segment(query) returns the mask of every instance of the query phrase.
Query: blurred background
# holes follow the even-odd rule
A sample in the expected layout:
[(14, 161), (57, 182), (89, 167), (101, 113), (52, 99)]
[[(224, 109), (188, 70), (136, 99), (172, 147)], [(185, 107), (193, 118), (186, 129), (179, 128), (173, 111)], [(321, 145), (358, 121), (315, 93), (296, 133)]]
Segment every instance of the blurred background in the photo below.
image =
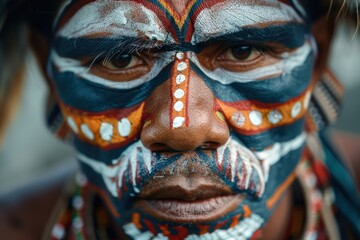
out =
[[(35, 183), (47, 184), (52, 179), (57, 178), (61, 178), (70, 172), (74, 172), (77, 166), (75, 160), (73, 159), (74, 153), (72, 149), (61, 142), (55, 139), (45, 126), (45, 117), (44, 112), (47, 89), (45, 83), (38, 69), (33, 55), (29, 53), (26, 60), (26, 75), (20, 95), (19, 105), (10, 125), (7, 128), (3, 142), (0, 146), (0, 198), (20, 189), (25, 192), (30, 186), (39, 185)], [(343, 23), (338, 29), (331, 54), (330, 64), (335, 73), (345, 86), (346, 92), (343, 110), (340, 118), (334, 127), (335, 129), (360, 135), (360, 38), (354, 29), (347, 29)]]

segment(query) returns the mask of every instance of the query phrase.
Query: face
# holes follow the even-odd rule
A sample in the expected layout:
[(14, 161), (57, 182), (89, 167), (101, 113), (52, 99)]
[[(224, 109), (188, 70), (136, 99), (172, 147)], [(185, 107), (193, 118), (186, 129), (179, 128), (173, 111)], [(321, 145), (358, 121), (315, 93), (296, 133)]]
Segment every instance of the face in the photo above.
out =
[(165, 0), (135, 1), (78, 0), (65, 2), (56, 21), (48, 67), (49, 76), (55, 88), (62, 113), (73, 133), (78, 159), (91, 187), (100, 195), (121, 233), (132, 239), (143, 237), (162, 239), (210, 239), (249, 238), (266, 222), (284, 192), (294, 180), (294, 168), (300, 160), (305, 139), (304, 127), (305, 115), (310, 98), (312, 73), (315, 51), (305, 11), (297, 1), (206, 0), (176, 1)]

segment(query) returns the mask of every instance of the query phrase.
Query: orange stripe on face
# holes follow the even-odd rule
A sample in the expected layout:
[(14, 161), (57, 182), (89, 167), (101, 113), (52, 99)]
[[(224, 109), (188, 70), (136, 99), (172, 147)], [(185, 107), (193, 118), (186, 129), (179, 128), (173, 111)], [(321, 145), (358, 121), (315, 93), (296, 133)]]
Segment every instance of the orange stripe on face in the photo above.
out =
[(116, 115), (94, 114), (74, 109), (71, 108), (62, 104), (60, 105), (63, 113), (66, 118), (67, 124), (80, 139), (91, 144), (104, 148), (110, 148), (125, 144), (134, 139), (139, 135), (141, 128), (141, 120), (143, 112), (144, 102), (137, 107), (137, 108), (123, 116), (120, 117)]
[(289, 187), (294, 181), (296, 177), (296, 174), (294, 170), (287, 179), (279, 186), (275, 192), (268, 200), (266, 204), (268, 209), (269, 209), (273, 208), (274, 204), (278, 202), (279, 198), (281, 197), (285, 190), (287, 190)]
[(178, 52), (175, 56), (175, 62), (172, 70), (171, 83), (171, 97), (170, 114), (170, 118), (171, 122), (170, 123), (173, 129), (188, 126), (189, 122), (188, 115), (188, 92), (190, 72), (190, 67), (189, 60), (186, 55), (186, 54), (182, 52)]
[(306, 91), (300, 96), (290, 101), (283, 104), (277, 104), (276, 107), (270, 103), (268, 107), (264, 104), (260, 107), (250, 101), (239, 102), (238, 106), (237, 108), (236, 103), (227, 103), (218, 99), (216, 100), (223, 112), (227, 120), (234, 128), (238, 132), (245, 135), (249, 135), (258, 133), (267, 130), (271, 128), (290, 124), (302, 118), (306, 114), (311, 95), (310, 90)]

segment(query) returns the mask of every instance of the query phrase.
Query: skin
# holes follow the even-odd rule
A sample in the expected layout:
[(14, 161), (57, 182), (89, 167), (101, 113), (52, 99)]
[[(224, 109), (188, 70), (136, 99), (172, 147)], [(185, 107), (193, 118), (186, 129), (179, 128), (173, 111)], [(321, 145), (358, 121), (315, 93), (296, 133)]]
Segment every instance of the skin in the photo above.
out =
[[(233, 236), (246, 238), (254, 234), (269, 220), (262, 233), (265, 238), (279, 239), (285, 232), (291, 206), (291, 193), (287, 190), (294, 179), (294, 170), (301, 157), (306, 135), (304, 118), (312, 86), (322, 65), (312, 44), (312, 35), (304, 17), (287, 4), (273, 1), (236, 1), (204, 1), (205, 5), (191, 5), (194, 1), (165, 1), (158, 10), (147, 1), (141, 1), (143, 5), (128, 1), (113, 1), (107, 5), (102, 1), (88, 3), (76, 2), (60, 12), (48, 63), (48, 73), (54, 87), (64, 116), (75, 137), (74, 143), (83, 172), (95, 191), (100, 193), (122, 237), (137, 238), (142, 234), (175, 239), (188, 236), (196, 237), (207, 232), (215, 239)], [(183, 20), (188, 6), (198, 10), (188, 22)], [(230, 230), (243, 225), (251, 233), (239, 232), (234, 235)], [(162, 12), (166, 8), (173, 22), (169, 22)], [(227, 22), (225, 16), (234, 16)], [(252, 223), (248, 225), (246, 219), (251, 219)]]

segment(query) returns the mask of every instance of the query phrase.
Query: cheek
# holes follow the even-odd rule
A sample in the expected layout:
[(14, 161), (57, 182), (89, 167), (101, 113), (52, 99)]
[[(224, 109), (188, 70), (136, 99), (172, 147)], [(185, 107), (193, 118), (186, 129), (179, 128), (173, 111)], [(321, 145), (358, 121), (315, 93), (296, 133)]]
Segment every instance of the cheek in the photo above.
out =
[(141, 127), (141, 120), (144, 103), (138, 105), (131, 108), (111, 110), (99, 113), (94, 113), (78, 110), (61, 103), (61, 109), (66, 119), (67, 124), (79, 140), (100, 148), (107, 150), (122, 147), (133, 141), (139, 136)]
[(222, 112), (236, 135), (249, 147), (261, 150), (273, 144), (274, 142), (290, 140), (300, 134), (304, 126), (304, 120), (306, 116), (312, 92), (311, 79), (313, 63), (313, 56), (311, 52), (303, 63), (291, 69), (291, 71), (283, 71), (279, 76), (261, 80), (257, 80), (245, 83), (233, 83), (225, 85), (216, 81), (206, 81), (215, 94), (218, 110)]

